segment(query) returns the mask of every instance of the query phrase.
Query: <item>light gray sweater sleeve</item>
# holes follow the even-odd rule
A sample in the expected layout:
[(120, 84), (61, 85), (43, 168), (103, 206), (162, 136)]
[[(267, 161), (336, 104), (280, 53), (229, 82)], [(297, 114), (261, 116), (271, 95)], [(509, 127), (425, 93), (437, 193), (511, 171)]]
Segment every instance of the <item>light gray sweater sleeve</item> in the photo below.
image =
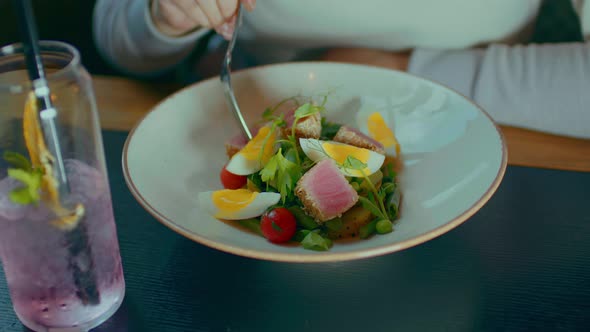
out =
[(449, 51), (418, 49), (412, 55), (408, 71), (444, 84), (471, 98), (484, 108), (498, 123), (563, 135), (590, 139), (590, 43), (564, 43), (520, 46), (492, 45), (482, 50), (469, 50)]
[(208, 29), (200, 29), (182, 37), (169, 37), (161, 33), (153, 24), (149, 10), (149, 0), (96, 0), (93, 16), (93, 33), (96, 46), (103, 57), (114, 67), (128, 74), (147, 76), (156, 74), (177, 64), (190, 53), (198, 39), (207, 33)]

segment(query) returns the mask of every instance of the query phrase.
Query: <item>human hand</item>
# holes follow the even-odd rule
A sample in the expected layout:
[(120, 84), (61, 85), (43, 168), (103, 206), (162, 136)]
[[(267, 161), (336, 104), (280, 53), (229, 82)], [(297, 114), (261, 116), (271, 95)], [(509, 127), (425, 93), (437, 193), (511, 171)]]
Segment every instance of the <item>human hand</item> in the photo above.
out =
[(163, 33), (170, 36), (180, 36), (189, 32), (199, 27), (213, 28), (226, 39), (230, 38), (235, 25), (236, 11), (240, 2), (245, 6), (243, 7), (249, 11), (254, 10), (256, 0), (152, 0), (150, 10), (153, 21), (157, 28)]
[(401, 52), (395, 52), (362, 48), (337, 48), (328, 50), (321, 58), (321, 60), (328, 61), (352, 63), (369, 65), (404, 71), (406, 71), (409, 63), (411, 53), (407, 51)]

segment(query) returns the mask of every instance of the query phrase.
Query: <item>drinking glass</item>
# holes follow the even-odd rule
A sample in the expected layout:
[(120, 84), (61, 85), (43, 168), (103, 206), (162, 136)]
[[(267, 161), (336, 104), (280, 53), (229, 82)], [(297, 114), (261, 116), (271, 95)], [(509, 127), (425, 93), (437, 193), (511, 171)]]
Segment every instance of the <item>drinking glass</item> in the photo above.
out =
[[(101, 324), (117, 310), (124, 298), (125, 286), (103, 148), (99, 121), (91, 78), (81, 63), (79, 52), (71, 45), (54, 41), (40, 41), (40, 50), (54, 107), (57, 111), (57, 137), (61, 150), (61, 156), (46, 156), (39, 110), (35, 110), (35, 99), (29, 99), (33, 87), (27, 76), (25, 57), (22, 44), (13, 44), (0, 48), (0, 255), (14, 310), (23, 324), (34, 331), (86, 331)], [(50, 168), (61, 157), (67, 181), (57, 193), (51, 190), (52, 173)]]

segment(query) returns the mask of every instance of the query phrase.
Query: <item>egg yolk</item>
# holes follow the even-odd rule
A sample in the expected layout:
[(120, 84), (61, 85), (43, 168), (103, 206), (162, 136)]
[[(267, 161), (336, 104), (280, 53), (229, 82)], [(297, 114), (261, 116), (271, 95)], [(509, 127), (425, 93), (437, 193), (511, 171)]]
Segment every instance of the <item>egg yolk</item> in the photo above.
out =
[(359, 148), (354, 146), (342, 144), (337, 144), (326, 142), (322, 144), (323, 148), (327, 155), (341, 165), (344, 164), (348, 156), (351, 156), (355, 158), (364, 163), (367, 163), (370, 156), (370, 151), (366, 149)]
[(215, 191), (212, 195), (212, 201), (215, 206), (220, 210), (215, 217), (223, 219), (221, 218), (227, 217), (233, 213), (239, 211), (252, 203), (258, 194), (258, 192), (254, 192), (246, 189), (239, 189), (235, 190), (226, 189)]
[(243, 157), (248, 160), (256, 160), (261, 159), (261, 162), (266, 163), (272, 156), (274, 152), (273, 147), (276, 141), (276, 136), (274, 133), (270, 133), (270, 128), (265, 126), (260, 129), (256, 135), (256, 136), (252, 138), (240, 152)]
[(393, 146), (395, 146), (396, 151), (397, 155), (401, 154), (399, 144), (396, 139), (393, 132), (387, 125), (384, 120), (382, 116), (379, 112), (375, 112), (370, 114), (367, 121), (368, 131), (371, 137), (382, 144), (386, 148)]

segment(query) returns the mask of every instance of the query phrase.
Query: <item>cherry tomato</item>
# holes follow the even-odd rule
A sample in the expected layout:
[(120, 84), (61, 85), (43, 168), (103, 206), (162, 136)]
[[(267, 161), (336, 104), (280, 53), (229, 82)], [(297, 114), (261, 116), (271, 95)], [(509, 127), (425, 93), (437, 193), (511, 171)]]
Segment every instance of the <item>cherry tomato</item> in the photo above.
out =
[(239, 189), (245, 186), (247, 182), (247, 177), (245, 176), (237, 175), (230, 172), (225, 167), (221, 170), (220, 175), (220, 179), (222, 184), (225, 189)]
[(292, 238), (296, 231), (296, 220), (293, 214), (285, 208), (276, 208), (262, 215), (260, 226), (263, 234), (270, 242), (277, 243), (283, 243), (288, 241)]

